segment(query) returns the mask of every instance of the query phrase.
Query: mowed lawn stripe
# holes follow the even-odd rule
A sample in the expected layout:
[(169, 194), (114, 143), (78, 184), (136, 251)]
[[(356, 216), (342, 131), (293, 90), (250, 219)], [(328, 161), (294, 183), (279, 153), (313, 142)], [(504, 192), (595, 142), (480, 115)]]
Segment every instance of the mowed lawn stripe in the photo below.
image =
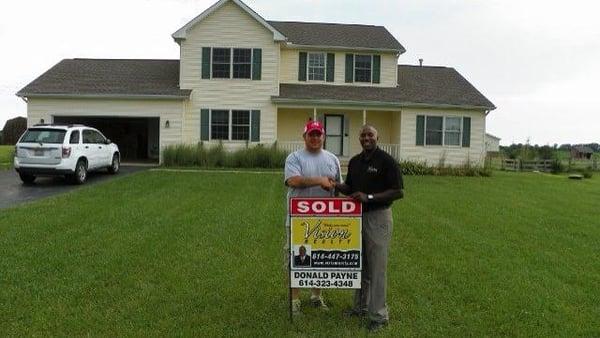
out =
[[(291, 324), (287, 318), (287, 298), (281, 256), (285, 207), (283, 175), (258, 175), (251, 173), (185, 172), (144, 172), (0, 212), (0, 303), (4, 304), (0, 334), (28, 335), (39, 334), (70, 335), (94, 334), (111, 335), (142, 335), (162, 333), (172, 335), (281, 336), (312, 335), (351, 336), (360, 332), (359, 321), (342, 318), (340, 311), (351, 304), (350, 290), (325, 291), (333, 310), (327, 315), (308, 308), (305, 316)], [(600, 223), (594, 202), (600, 200), (600, 179), (576, 181), (542, 175), (496, 173), (492, 178), (406, 177), (406, 198), (394, 205), (395, 227), (391, 252), (388, 290), (392, 321), (384, 335), (589, 335), (599, 335), (600, 273)]]

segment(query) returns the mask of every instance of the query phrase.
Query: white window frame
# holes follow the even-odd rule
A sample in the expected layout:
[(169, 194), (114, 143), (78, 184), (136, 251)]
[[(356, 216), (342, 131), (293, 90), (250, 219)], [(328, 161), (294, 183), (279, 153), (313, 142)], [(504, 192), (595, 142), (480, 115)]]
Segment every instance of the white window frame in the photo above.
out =
[[(230, 128), (229, 137), (230, 141), (244, 141), (242, 142), (250, 141), (251, 137), (251, 125), (252, 127), (251, 120), (251, 114), (252, 116), (251, 110), (247, 109), (232, 109), (230, 111)], [(238, 111), (243, 111), (248, 113), (248, 122), (247, 126), (248, 130), (248, 139), (246, 140), (234, 140), (233, 137), (233, 125), (234, 127), (233, 120), (233, 110)], [(236, 124), (236, 126), (244, 126), (244, 124)]]
[[(232, 48), (228, 47), (211, 47), (211, 69), (210, 76), (211, 74), (211, 79), (231, 79), (232, 75), (232, 60), (233, 62), (232, 53)], [(229, 49), (230, 53), (229, 62), (229, 77), (214, 77), (213, 74), (213, 65), (215, 64), (214, 59), (214, 50), (217, 49)]]
[[(353, 54), (353, 82), (356, 83), (373, 83), (373, 64), (374, 54)], [(356, 71), (357, 69), (356, 64), (357, 56), (369, 56), (371, 61), (370, 66), (370, 77), (369, 81), (357, 81), (356, 78)]]
[[(238, 80), (252, 80), (253, 69), (254, 59), (254, 48), (248, 47), (211, 47), (210, 70), (210, 79), (221, 80), (231, 80), (229, 79)], [(233, 78), (233, 57), (234, 49), (250, 49), (251, 53), (250, 68), (250, 76), (247, 78)], [(230, 49), (230, 63), (229, 61), (230, 68), (229, 77), (217, 78), (213, 77), (213, 65), (214, 49)]]
[[(237, 142), (241, 143), (250, 142), (252, 137), (251, 132), (252, 134), (252, 109), (247, 109), (243, 108), (239, 109), (238, 108), (234, 109), (220, 109), (217, 108), (209, 110), (209, 141), (218, 141)], [(232, 140), (232, 133), (233, 127), (232, 112), (233, 110), (240, 111), (247, 111), (249, 115), (248, 134), (248, 140)], [(213, 111), (228, 111), (228, 139), (213, 139), (212, 134), (212, 115)]]
[[(307, 52), (306, 65), (306, 71), (307, 81), (314, 82), (326, 82), (327, 78), (327, 53), (323, 52)], [(323, 80), (311, 80), (310, 77), (310, 54), (314, 55), (318, 54), (323, 55), (324, 64), (323, 69)], [(315, 68), (317, 67), (312, 67)]]
[[(462, 146), (463, 124), (463, 116), (448, 115), (444, 116), (443, 123), (443, 145), (447, 147), (460, 147)], [(459, 130), (458, 134), (459, 134), (458, 144), (446, 144), (446, 133), (450, 131), (446, 129), (446, 122), (448, 118), (458, 118), (459, 120)], [(455, 131), (451, 131), (450, 132), (454, 132)]]
[[(232, 47), (231, 50), (231, 77), (232, 79), (241, 80), (248, 80), (252, 79), (252, 71), (254, 55), (253, 56), (254, 50), (253, 48), (248, 48)], [(247, 78), (238, 78), (234, 77), (234, 52), (236, 49), (241, 50), (241, 49), (250, 50), (250, 60), (249, 64), (250, 66), (249, 77)], [(247, 64), (245, 63), (237, 63), (240, 64)]]
[[(424, 117), (423, 145), (427, 147), (462, 147), (463, 129), (463, 121), (464, 117), (455, 115), (423, 115)], [(427, 144), (427, 117), (442, 117), (442, 145), (434, 144)], [(460, 132), (459, 133), (459, 145), (450, 145), (446, 144), (446, 118), (460, 118), (459, 128)]]

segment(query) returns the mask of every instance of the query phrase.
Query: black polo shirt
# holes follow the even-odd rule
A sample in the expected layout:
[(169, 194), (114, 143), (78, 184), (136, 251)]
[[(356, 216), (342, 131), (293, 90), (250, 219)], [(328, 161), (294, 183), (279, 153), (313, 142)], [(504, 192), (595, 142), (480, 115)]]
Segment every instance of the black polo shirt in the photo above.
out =
[[(364, 151), (351, 159), (348, 166), (348, 171), (345, 182), (350, 188), (352, 193), (358, 191), (367, 194), (373, 194), (382, 192), (391, 189), (403, 189), (403, 181), (401, 171), (399, 165), (395, 159), (383, 150), (376, 148), (372, 153), (367, 155)], [(377, 202), (369, 202), (363, 204), (363, 211), (375, 210), (391, 206), (392, 202), (385, 203)]]

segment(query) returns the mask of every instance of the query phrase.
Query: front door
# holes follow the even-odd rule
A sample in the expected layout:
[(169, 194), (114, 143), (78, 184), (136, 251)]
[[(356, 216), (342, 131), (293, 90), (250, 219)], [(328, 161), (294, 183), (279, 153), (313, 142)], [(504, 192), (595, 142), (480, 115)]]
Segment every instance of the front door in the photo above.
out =
[(326, 114), (325, 117), (325, 149), (329, 151), (338, 156), (341, 156), (343, 152), (343, 143), (344, 121), (344, 115), (330, 115)]

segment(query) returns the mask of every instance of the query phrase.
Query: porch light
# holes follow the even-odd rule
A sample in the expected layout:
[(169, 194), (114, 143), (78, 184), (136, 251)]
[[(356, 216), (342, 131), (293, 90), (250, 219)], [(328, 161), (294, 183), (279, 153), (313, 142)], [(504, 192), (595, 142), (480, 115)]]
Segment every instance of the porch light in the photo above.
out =
[(165, 128), (170, 128), (170, 121), (168, 120), (166, 120), (165, 124)]

